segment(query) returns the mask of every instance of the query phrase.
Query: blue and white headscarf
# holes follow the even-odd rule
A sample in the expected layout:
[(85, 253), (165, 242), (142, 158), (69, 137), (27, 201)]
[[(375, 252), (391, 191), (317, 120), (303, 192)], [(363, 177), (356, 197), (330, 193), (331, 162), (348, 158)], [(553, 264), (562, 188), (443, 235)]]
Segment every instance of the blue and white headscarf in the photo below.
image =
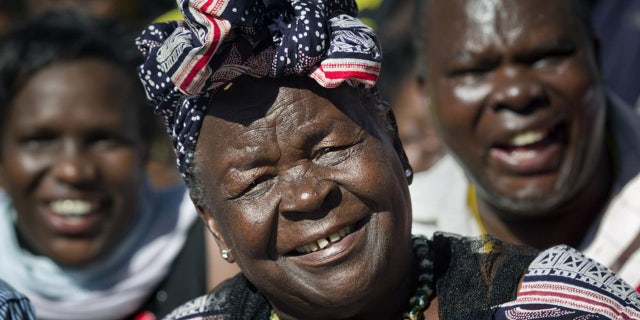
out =
[(317, 81), (322, 87), (333, 88), (345, 82), (355, 86), (372, 87), (376, 82), (380, 69), (381, 54), (379, 44), (373, 30), (356, 19), (357, 8), (354, 0), (177, 0), (184, 20), (154, 24), (148, 27), (137, 40), (138, 47), (146, 57), (146, 61), (139, 69), (139, 75), (145, 88), (147, 96), (158, 114), (163, 116), (178, 159), (178, 168), (186, 180), (187, 169), (192, 160), (200, 128), (213, 93), (239, 76), (245, 74), (257, 77), (277, 78), (289, 75), (309, 76)]

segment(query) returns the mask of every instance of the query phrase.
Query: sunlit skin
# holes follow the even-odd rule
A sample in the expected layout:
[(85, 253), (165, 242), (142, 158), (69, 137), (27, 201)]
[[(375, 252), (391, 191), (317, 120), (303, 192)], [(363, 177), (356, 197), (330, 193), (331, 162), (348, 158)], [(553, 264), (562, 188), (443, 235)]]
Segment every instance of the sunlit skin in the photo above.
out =
[[(393, 144), (394, 138), (376, 122), (355, 89), (346, 85), (336, 89), (323, 89), (309, 79), (275, 80), (244, 77), (234, 82), (230, 90), (218, 93), (201, 128), (196, 154), (197, 175), (201, 178), (208, 197), (199, 209), (201, 216), (218, 239), (220, 248), (229, 248), (246, 277), (265, 295), (281, 319), (397, 319), (406, 309), (409, 296), (415, 289), (415, 264), (410, 242), (410, 204), (403, 162)], [(321, 251), (304, 254), (297, 253), (295, 249), (346, 227), (351, 225), (355, 231)]]
[[(23, 245), (35, 253), (46, 256), (63, 265), (80, 266), (95, 261), (106, 254), (120, 241), (135, 219), (138, 189), (143, 177), (144, 150), (131, 97), (131, 81), (115, 66), (96, 60), (79, 60), (71, 62), (57, 63), (40, 70), (29, 79), (13, 100), (3, 120), (0, 163), (0, 176), (18, 214), (17, 227)], [(50, 202), (63, 199), (86, 200), (94, 206), (90, 214), (76, 225), (53, 213)]]
[[(605, 93), (597, 68), (595, 43), (582, 20), (576, 17), (573, 0), (454, 0), (450, 1), (428, 1), (425, 17), (426, 43), (422, 58), (426, 66), (425, 94), (430, 97), (439, 133), (454, 155), (463, 165), (478, 191), (480, 212), (487, 230), (509, 241), (543, 247), (559, 243), (578, 245), (586, 230), (606, 202), (611, 183), (611, 175), (605, 140)], [(537, 134), (544, 137), (523, 145), (515, 142), (517, 138), (528, 139)], [(526, 137), (522, 133), (534, 133)]]

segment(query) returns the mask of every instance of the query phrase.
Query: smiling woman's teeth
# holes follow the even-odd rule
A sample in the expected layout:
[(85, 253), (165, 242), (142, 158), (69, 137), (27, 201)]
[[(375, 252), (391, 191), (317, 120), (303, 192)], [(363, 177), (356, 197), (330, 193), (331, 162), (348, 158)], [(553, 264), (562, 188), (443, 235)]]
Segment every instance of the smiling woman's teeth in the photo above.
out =
[(351, 228), (352, 227), (348, 226), (332, 234), (327, 237), (319, 239), (309, 244), (296, 248), (296, 252), (304, 254), (314, 252), (325, 248), (329, 246), (334, 243), (338, 242), (347, 235), (351, 233)]
[(68, 216), (80, 216), (88, 214), (92, 209), (92, 204), (89, 202), (81, 200), (76, 200), (67, 199), (63, 200), (57, 200), (50, 203), (50, 207), (53, 212), (59, 215)]
[(510, 145), (514, 147), (520, 147), (533, 144), (542, 141), (546, 136), (546, 132), (539, 130), (532, 130), (523, 132), (516, 135), (510, 140)]

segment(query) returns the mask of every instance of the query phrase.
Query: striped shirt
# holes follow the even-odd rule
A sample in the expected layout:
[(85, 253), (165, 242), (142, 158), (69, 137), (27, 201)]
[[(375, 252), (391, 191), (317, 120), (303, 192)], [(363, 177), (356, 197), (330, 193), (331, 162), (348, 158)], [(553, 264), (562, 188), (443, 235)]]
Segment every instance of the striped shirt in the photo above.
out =
[(36, 320), (35, 313), (28, 298), (14, 290), (11, 286), (0, 280), (0, 319), (5, 320)]

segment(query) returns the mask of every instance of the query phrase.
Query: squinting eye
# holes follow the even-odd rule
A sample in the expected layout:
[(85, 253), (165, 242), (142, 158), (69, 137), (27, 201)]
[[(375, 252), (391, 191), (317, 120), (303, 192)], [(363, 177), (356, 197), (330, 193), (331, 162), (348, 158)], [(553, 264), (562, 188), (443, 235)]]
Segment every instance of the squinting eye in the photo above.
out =
[(253, 198), (261, 195), (267, 192), (270, 188), (273, 183), (275, 177), (270, 175), (261, 176), (256, 179), (249, 184), (237, 197), (248, 197)]
[(34, 152), (43, 151), (54, 146), (56, 141), (56, 137), (49, 135), (42, 135), (38, 136), (34, 136), (25, 138), (21, 140), (21, 143), (25, 149)]
[(483, 66), (479, 67), (472, 67), (456, 69), (453, 70), (448, 74), (452, 77), (478, 77), (488, 73), (493, 70), (492, 69), (492, 68), (488, 66)]
[(553, 48), (548, 50), (540, 52), (537, 54), (530, 57), (530, 61), (531, 65), (537, 68), (542, 68), (555, 65), (573, 56), (576, 52), (575, 46), (571, 45), (567, 45), (563, 47)]
[(345, 146), (329, 147), (324, 147), (317, 151), (314, 158), (314, 161), (322, 165), (329, 166), (335, 165), (345, 160), (349, 157), (351, 153), (352, 145), (343, 145)]
[(552, 66), (554, 66), (563, 61), (569, 56), (568, 54), (560, 53), (556, 54), (553, 54), (547, 55), (543, 57), (538, 58), (532, 65), (536, 68), (542, 68)]
[(102, 150), (108, 150), (123, 147), (130, 146), (134, 143), (128, 139), (124, 137), (113, 134), (106, 134), (97, 134), (88, 137), (88, 141), (94, 148)]

